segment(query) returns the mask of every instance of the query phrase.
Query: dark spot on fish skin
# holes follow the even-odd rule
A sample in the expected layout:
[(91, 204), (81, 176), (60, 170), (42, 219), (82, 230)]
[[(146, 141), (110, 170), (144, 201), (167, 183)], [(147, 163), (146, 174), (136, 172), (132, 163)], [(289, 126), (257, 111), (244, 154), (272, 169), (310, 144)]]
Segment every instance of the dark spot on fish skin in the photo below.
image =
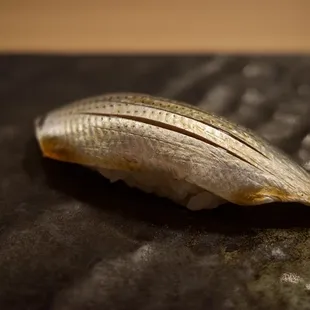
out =
[(47, 116), (46, 114), (44, 115), (38, 116), (35, 121), (35, 127), (39, 128), (38, 129), (42, 128), (45, 122)]

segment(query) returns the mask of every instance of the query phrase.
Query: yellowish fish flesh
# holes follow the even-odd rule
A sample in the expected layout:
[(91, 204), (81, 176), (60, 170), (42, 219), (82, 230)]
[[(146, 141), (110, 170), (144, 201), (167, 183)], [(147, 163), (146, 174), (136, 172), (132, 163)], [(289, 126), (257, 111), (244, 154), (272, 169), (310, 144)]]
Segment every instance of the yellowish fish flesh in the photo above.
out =
[(192, 210), (214, 208), (226, 202), (242, 205), (259, 205), (274, 202), (297, 202), (310, 206), (310, 180), (308, 172), (281, 151), (251, 131), (226, 119), (182, 102), (138, 93), (112, 93), (69, 103), (35, 119), (35, 131), (43, 156), (56, 160), (83, 165), (97, 171), (113, 182), (120, 180), (132, 187), (167, 198)]

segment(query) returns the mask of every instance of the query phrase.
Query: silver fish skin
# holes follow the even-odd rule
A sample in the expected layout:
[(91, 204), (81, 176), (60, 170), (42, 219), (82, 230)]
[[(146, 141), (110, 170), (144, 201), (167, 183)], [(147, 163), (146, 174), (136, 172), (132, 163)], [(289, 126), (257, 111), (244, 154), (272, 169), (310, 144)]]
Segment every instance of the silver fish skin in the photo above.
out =
[(183, 102), (139, 93), (112, 93), (72, 102), (35, 119), (35, 134), (41, 149), (43, 156), (62, 161), (79, 164), (98, 171), (111, 180), (122, 180), (131, 186), (169, 198), (193, 210), (216, 207), (226, 201), (240, 205), (259, 205), (274, 202), (297, 202), (310, 206), (310, 180), (308, 172), (281, 151), (253, 132), (220, 116), (208, 112)]

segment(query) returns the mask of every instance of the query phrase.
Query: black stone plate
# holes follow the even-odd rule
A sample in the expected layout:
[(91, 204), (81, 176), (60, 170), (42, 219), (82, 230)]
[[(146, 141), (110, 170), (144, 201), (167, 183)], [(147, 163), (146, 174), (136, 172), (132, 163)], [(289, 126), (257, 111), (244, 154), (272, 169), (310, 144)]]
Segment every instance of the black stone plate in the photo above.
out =
[(161, 309), (310, 309), (310, 208), (295, 204), (283, 204), (246, 208), (228, 204), (211, 211), (191, 212), (166, 200), (128, 188), (121, 183), (112, 185), (102, 177), (81, 167), (42, 158), (34, 137), (32, 121), (36, 116), (70, 101), (109, 92), (121, 91), (142, 92), (183, 100), (218, 113), (253, 129), (289, 154), (308, 170), (310, 151), (310, 57), (276, 57), (211, 55), (203, 57), (188, 56), (168, 57), (58, 56), (19, 56), (1, 55), (0, 61), (0, 309), (55, 309), (59, 310), (110, 309)]

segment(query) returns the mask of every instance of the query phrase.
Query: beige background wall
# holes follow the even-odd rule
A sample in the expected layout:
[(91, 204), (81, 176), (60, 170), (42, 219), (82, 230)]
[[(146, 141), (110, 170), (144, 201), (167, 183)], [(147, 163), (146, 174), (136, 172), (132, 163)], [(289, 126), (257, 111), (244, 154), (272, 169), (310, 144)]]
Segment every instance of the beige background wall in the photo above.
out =
[(191, 0), (187, 1), (159, 0), (148, 1), (140, 0), (0, 0), (0, 51), (83, 52), (192, 52), (218, 51), (241, 52), (310, 52), (310, 0), (264, 0), (258, 1), (230, 0)]

